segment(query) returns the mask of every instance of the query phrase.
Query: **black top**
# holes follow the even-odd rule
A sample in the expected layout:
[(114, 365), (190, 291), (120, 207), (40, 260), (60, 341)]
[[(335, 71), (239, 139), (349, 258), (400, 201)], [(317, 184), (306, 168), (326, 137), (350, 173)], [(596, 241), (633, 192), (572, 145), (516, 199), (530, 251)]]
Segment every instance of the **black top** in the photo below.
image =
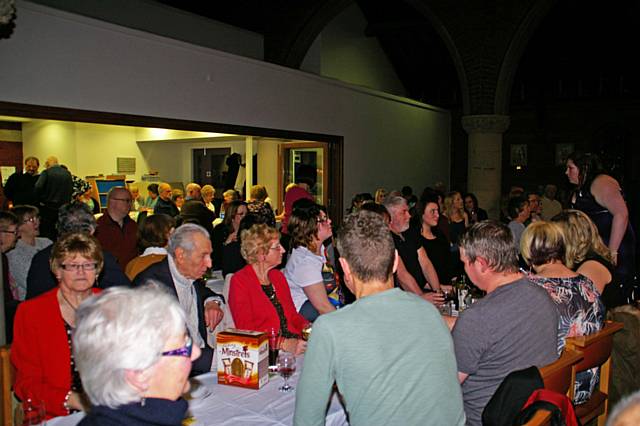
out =
[(464, 232), (466, 228), (464, 219), (463, 221), (455, 222), (449, 221), (449, 238), (452, 244), (457, 244), (460, 237)]
[(132, 426), (180, 426), (186, 415), (188, 404), (185, 400), (181, 398), (176, 401), (154, 398), (148, 398), (144, 400), (144, 406), (141, 402), (124, 405), (114, 409), (104, 406), (93, 406), (89, 413), (77, 424), (80, 426), (119, 426), (123, 425)]
[(186, 200), (182, 208), (179, 215), (182, 220), (182, 223), (195, 223), (205, 228), (211, 237), (213, 233), (213, 227), (212, 223), (216, 217), (215, 213), (206, 207), (203, 202), (194, 199)]
[[(230, 243), (222, 246), (222, 255), (221, 264), (223, 275), (224, 276), (230, 273), (234, 273), (246, 266), (246, 262), (241, 253), (240, 248), (241, 246), (240, 241), (236, 240), (236, 241)], [(214, 258), (219, 255), (218, 253), (214, 253)]]
[(436, 239), (426, 239), (424, 236), (420, 235), (420, 241), (435, 269), (437, 273), (440, 283), (449, 283), (451, 279), (450, 250), (448, 241), (440, 231), (436, 227), (432, 231)]
[(224, 254), (223, 252), (224, 244), (229, 235), (229, 231), (227, 226), (223, 223), (219, 223), (213, 230), (212, 237), (212, 269), (217, 270), (223, 268), (223, 262)]
[(158, 196), (157, 202), (154, 208), (154, 214), (166, 214), (172, 217), (176, 217), (180, 212), (174, 202), (170, 200), (166, 201), (159, 197)]
[(16, 172), (9, 177), (4, 188), (4, 193), (7, 198), (12, 201), (14, 206), (19, 205), (27, 205), (38, 206), (38, 200), (36, 196), (34, 187), (40, 175), (33, 175), (21, 172)]
[(73, 188), (72, 175), (65, 169), (58, 165), (54, 165), (42, 172), (35, 184), (35, 192), (40, 202), (47, 207), (56, 209), (65, 204), (70, 202)]
[[(607, 308), (611, 308), (622, 305), (627, 304), (627, 299), (631, 297), (635, 283), (636, 265), (635, 266), (636, 256), (636, 244), (634, 231), (629, 221), (622, 240), (618, 249), (617, 264), (614, 268), (614, 281), (616, 285), (612, 285), (606, 286), (602, 296), (603, 301)], [(575, 192), (576, 200), (571, 203), (571, 207), (582, 211), (588, 215), (595, 224), (602, 239), (606, 246), (609, 244), (613, 219), (613, 215), (603, 206), (598, 204), (590, 190), (582, 189)]]
[(261, 285), (262, 290), (275, 308), (279, 318), (281, 334), (284, 338), (296, 338), (300, 336), (298, 336), (291, 332), (289, 330), (287, 326), (287, 320), (280, 302), (273, 286), (270, 282), (269, 285)]
[[(77, 370), (73, 353), (72, 340), (72, 335), (73, 329), (65, 320), (64, 324), (67, 337), (67, 341), (70, 353), (70, 364), (71, 386), (71, 391), (73, 391), (82, 394), (83, 390), (81, 378)], [(76, 412), (79, 410), (71, 410), (71, 412)]]
[(416, 229), (410, 227), (409, 229), (402, 233), (402, 237), (392, 232), (395, 247), (407, 270), (414, 278), (421, 289), (424, 289), (426, 283), (426, 279), (423, 274), (418, 257), (418, 251), (421, 247), (419, 239), (419, 234)]

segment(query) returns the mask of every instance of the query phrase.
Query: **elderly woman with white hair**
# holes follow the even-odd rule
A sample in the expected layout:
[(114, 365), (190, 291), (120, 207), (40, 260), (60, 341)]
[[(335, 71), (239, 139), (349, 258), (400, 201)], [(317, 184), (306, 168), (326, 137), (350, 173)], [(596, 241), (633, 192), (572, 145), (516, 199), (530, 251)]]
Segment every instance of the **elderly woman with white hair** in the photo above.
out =
[(188, 407), (187, 402), (180, 396), (190, 388), (188, 379), (192, 362), (201, 354), (198, 346), (193, 344), (187, 329), (185, 315), (176, 298), (155, 284), (132, 289), (124, 288), (112, 288), (84, 302), (76, 312), (76, 329), (73, 337), (74, 355), (85, 391), (94, 406), (79, 425), (181, 425)]

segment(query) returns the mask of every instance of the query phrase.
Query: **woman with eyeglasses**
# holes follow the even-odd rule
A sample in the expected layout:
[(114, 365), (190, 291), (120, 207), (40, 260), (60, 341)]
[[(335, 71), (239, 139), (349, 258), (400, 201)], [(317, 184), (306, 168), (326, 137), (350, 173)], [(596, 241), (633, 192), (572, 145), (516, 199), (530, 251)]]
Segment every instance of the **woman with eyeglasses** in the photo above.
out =
[(331, 220), (319, 205), (309, 200), (303, 199), (295, 202), (288, 226), (288, 231), (291, 238), (291, 244), (292, 250), (284, 270), (285, 276), (289, 284), (296, 309), (309, 321), (314, 321), (319, 315), (334, 311), (336, 308), (329, 298), (329, 294), (335, 294), (340, 291), (334, 266), (328, 260), (328, 253), (323, 243), (332, 237)]
[(47, 418), (64, 415), (77, 410), (84, 410), (83, 388), (71, 350), (71, 336), (76, 324), (76, 311), (82, 302), (100, 290), (92, 287), (103, 265), (103, 256), (100, 244), (93, 236), (77, 233), (69, 233), (60, 238), (53, 246), (50, 262), (51, 269), (58, 283), (57, 287), (35, 298), (23, 302), (18, 308), (14, 324), (14, 340), (11, 350), (11, 362), (15, 368), (15, 379), (14, 390), (18, 398), (25, 403), (27, 399), (44, 402)]
[(20, 205), (13, 207), (12, 212), (17, 216), (19, 221), (17, 231), (17, 235), (18, 239), (14, 248), (7, 253), (11, 274), (14, 280), (12, 287), (12, 291), (15, 299), (21, 301), (25, 300), (27, 285), (27, 277), (32, 259), (36, 253), (52, 244), (52, 241), (47, 238), (39, 237), (39, 229), (40, 223), (39, 212), (36, 207), (28, 205)]
[(275, 268), (280, 264), (284, 250), (280, 243), (278, 230), (265, 224), (257, 224), (241, 232), (241, 252), (248, 265), (234, 274), (231, 279), (229, 293), (229, 306), (236, 328), (268, 332), (275, 328), (283, 339), (280, 343), (280, 349), (297, 354), (303, 353), (307, 343), (300, 339), (303, 328), (308, 324), (307, 320), (298, 313), (294, 305), (287, 282), (283, 274)]
[(18, 219), (12, 212), (0, 210), (0, 256), (2, 264), (2, 271), (1, 282), (4, 284), (2, 289), (4, 297), (4, 314), (6, 339), (7, 343), (11, 343), (13, 336), (13, 324), (14, 318), (19, 301), (15, 299), (9, 285), (9, 264), (6, 253), (13, 248), (16, 242), (17, 235)]
[(193, 344), (187, 331), (185, 314), (175, 297), (156, 285), (146, 285), (134, 289), (122, 287), (111, 288), (83, 303), (79, 308), (76, 315), (77, 326), (73, 338), (73, 352), (86, 394), (93, 405), (91, 410), (78, 425), (181, 425), (186, 415), (188, 404), (181, 396), (190, 389), (188, 378), (193, 361), (200, 356), (200, 348)]

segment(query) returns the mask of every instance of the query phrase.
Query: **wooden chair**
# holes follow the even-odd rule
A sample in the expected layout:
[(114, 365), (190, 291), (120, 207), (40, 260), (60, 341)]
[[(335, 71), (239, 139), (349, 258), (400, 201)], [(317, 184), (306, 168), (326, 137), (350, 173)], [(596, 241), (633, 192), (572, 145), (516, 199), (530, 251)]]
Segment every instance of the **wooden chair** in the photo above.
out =
[(551, 426), (551, 411), (543, 409), (539, 409), (535, 414), (524, 426)]
[(581, 352), (572, 349), (565, 348), (562, 353), (559, 359), (552, 363), (539, 369), (541, 375), (544, 383), (544, 388), (550, 390), (557, 392), (561, 394), (566, 394), (572, 401), (574, 395), (575, 371), (572, 367), (584, 358)]
[(12, 375), (12, 369), (10, 361), (10, 345), (0, 347), (0, 398), (1, 402), (0, 411), (0, 421), (2, 426), (13, 426), (12, 387), (13, 378)]
[[(554, 362), (538, 369), (543, 380), (545, 389), (551, 390), (568, 396), (572, 401), (574, 396), (575, 371), (573, 366), (580, 361), (583, 357), (582, 353), (572, 349), (565, 348), (559, 359)], [(551, 412), (541, 408), (526, 424), (526, 426), (537, 426), (550, 425), (551, 419)]]
[(597, 426), (604, 426), (608, 415), (608, 397), (611, 372), (611, 354), (613, 343), (613, 334), (623, 328), (623, 323), (607, 321), (601, 331), (587, 336), (574, 337), (566, 339), (567, 348), (580, 351), (583, 355), (583, 359), (574, 366), (575, 373), (583, 371), (591, 368), (600, 366), (600, 380), (598, 388), (596, 388), (588, 401), (575, 407), (576, 414), (582, 424), (586, 424), (593, 419), (598, 417)]

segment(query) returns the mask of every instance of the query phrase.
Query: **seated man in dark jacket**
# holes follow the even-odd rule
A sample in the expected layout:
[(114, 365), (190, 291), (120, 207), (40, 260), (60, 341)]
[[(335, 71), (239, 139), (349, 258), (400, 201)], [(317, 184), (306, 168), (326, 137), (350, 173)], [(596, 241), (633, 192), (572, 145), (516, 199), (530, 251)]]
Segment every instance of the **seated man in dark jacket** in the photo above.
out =
[(162, 182), (158, 187), (159, 195), (156, 204), (154, 208), (154, 214), (166, 214), (172, 217), (176, 217), (180, 212), (176, 205), (171, 198), (172, 194), (172, 190), (171, 186), (167, 183)]
[[(64, 205), (59, 209), (58, 221), (56, 227), (59, 235), (74, 232), (79, 232), (93, 235), (97, 226), (95, 219), (88, 206), (80, 201)], [(26, 299), (31, 299), (57, 286), (55, 278), (50, 268), (49, 260), (53, 246), (51, 245), (36, 254), (33, 258), (27, 277), (27, 290)], [(130, 282), (117, 262), (116, 258), (111, 254), (103, 250), (104, 265), (96, 283), (96, 287), (105, 288), (118, 285), (130, 286)]]
[(168, 256), (163, 260), (150, 266), (135, 277), (134, 286), (143, 285), (149, 281), (153, 281), (165, 285), (178, 299), (186, 314), (187, 325), (194, 345), (198, 345), (202, 351), (201, 357), (193, 362), (191, 376), (211, 371), (213, 358), (213, 348), (207, 344), (207, 329), (214, 330), (223, 317), (223, 313), (220, 306), (224, 302), (224, 298), (207, 288), (204, 282), (200, 279), (211, 265), (211, 243), (207, 231), (198, 225), (189, 223), (178, 227), (170, 237), (167, 248)]

